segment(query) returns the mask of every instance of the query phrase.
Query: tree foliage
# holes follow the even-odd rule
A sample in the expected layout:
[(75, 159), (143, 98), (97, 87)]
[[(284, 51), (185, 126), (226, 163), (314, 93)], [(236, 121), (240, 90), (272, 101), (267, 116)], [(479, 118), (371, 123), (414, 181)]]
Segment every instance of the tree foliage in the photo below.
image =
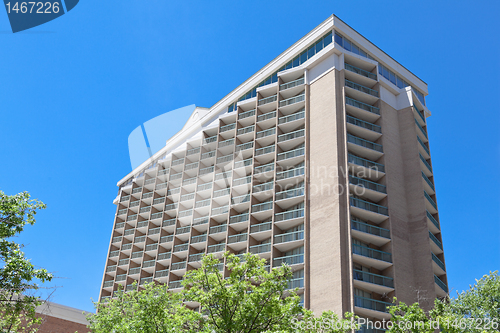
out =
[(427, 313), (416, 303), (408, 305), (402, 302), (389, 308), (392, 317), (391, 321), (394, 325), (387, 331), (397, 333), (408, 332), (429, 333), (434, 332), (437, 328), (449, 333), (458, 333), (462, 332), (473, 333), (498, 332), (500, 327), (500, 278), (497, 271), (476, 280), (476, 285), (471, 285), (469, 290), (461, 292), (454, 298), (448, 298), (444, 300), (435, 300), (434, 308)]
[[(246, 253), (243, 261), (234, 255), (225, 253), (226, 263), (230, 273), (225, 279), (219, 271), (220, 260), (212, 255), (205, 256), (202, 261), (202, 267), (196, 270), (188, 271), (183, 280), (184, 289), (177, 293), (169, 292), (165, 285), (148, 284), (142, 291), (117, 292), (117, 296), (105, 303), (94, 303), (98, 313), (89, 316), (91, 330), (96, 333), (121, 332), (125, 333), (140, 332), (184, 332), (227, 333), (263, 333), (299, 332), (310, 333), (314, 332), (335, 333), (350, 332), (350, 321), (340, 319), (331, 312), (325, 312), (321, 318), (314, 318), (312, 312), (303, 308), (300, 304), (300, 299), (293, 290), (288, 290), (288, 283), (292, 275), (291, 268), (284, 266), (268, 271), (265, 267), (265, 260), (256, 255)], [(199, 304), (200, 312), (189, 310), (185, 304)]]
[(34, 225), (36, 212), (47, 207), (38, 200), (30, 200), (30, 194), (25, 192), (10, 196), (0, 191), (0, 262), (4, 265), (0, 269), (0, 311), (2, 315), (0, 319), (0, 328), (5, 331), (21, 331), (26, 332), (35, 330), (35, 326), (41, 321), (35, 315), (35, 308), (42, 302), (32, 293), (39, 289), (39, 282), (51, 281), (52, 275), (47, 270), (37, 268), (26, 258), (21, 245), (11, 239), (23, 232), (25, 225)]

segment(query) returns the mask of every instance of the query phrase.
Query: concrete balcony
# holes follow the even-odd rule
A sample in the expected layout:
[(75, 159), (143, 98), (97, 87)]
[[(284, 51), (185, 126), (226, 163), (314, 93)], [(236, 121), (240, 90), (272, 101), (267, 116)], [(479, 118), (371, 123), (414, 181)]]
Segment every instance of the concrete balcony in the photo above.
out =
[(437, 212), (437, 205), (435, 201), (430, 197), (428, 193), (424, 190), (424, 196), (426, 199), (425, 204), (426, 202), (426, 209), (432, 214), (436, 214)]
[(348, 133), (347, 136), (347, 140), (348, 150), (353, 153), (364, 158), (374, 161), (378, 160), (383, 154), (383, 150), (382, 145), (373, 142), (368, 140), (366, 140)]
[(365, 242), (373, 244), (377, 246), (382, 246), (386, 244), (390, 241), (390, 230), (371, 225), (363, 221), (357, 219), (351, 216), (351, 231), (352, 235), (361, 240)]
[(433, 269), (435, 274), (439, 276), (444, 275), (446, 272), (445, 266), (443, 262), (433, 253), (431, 253), (432, 259)]
[(387, 207), (375, 204), (354, 196), (350, 196), (350, 206), (351, 212), (362, 219), (372, 221), (376, 223), (380, 223), (388, 218), (388, 209)]
[(364, 138), (368, 140), (375, 141), (379, 139), (382, 134), (381, 127), (370, 122), (365, 121), (351, 116), (346, 114), (346, 126), (348, 131), (356, 136)]
[(353, 258), (355, 262), (357, 262), (365, 266), (373, 267), (379, 270), (386, 269), (392, 265), (392, 257), (391, 253), (386, 252), (378, 250), (355, 244), (353, 244), (352, 247)]
[(352, 154), (348, 154), (348, 165), (350, 169), (354, 171), (355, 175), (360, 173), (367, 177), (366, 178), (376, 181), (385, 175), (385, 165), (378, 163), (372, 161)]
[(287, 233), (276, 235), (274, 237), (274, 244), (276, 248), (282, 252), (285, 252), (304, 244), (303, 243), (304, 239), (304, 230)]
[(354, 296), (355, 313), (365, 317), (371, 317), (379, 319), (385, 319), (387, 320), (391, 318), (391, 316), (388, 312), (387, 308), (393, 304), (389, 303), (372, 299), (358, 296)]
[(435, 290), (438, 297), (444, 297), (448, 295), (448, 288), (447, 286), (438, 276), (434, 275), (435, 285)]
[(369, 122), (374, 122), (380, 118), (380, 112), (379, 108), (363, 102), (354, 99), (349, 97), (345, 97), (346, 107), (346, 111), (357, 118), (362, 119)]
[(367, 272), (358, 270), (353, 270), (353, 280), (354, 286), (363, 289), (376, 292), (376, 293), (381, 294), (388, 293), (394, 290), (394, 283), (393, 278), (388, 277)]
[(387, 196), (386, 186), (381, 184), (364, 179), (349, 175), (350, 190), (358, 195), (361, 195), (366, 198), (372, 201), (378, 202)]
[(431, 241), (431, 249), (433, 253), (438, 254), (442, 254), (443, 252), (443, 248), (442, 244), (434, 235), (430, 230), (429, 232), (429, 237)]

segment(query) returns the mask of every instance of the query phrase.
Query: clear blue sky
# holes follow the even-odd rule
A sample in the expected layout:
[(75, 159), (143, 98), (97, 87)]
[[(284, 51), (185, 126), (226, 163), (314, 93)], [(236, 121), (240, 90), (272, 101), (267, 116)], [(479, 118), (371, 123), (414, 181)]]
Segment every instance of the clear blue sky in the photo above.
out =
[(86, 310), (92, 310), (91, 298), (97, 299), (106, 258), (115, 209), (112, 202), (117, 193), (116, 182), (130, 172), (127, 138), (131, 131), (145, 121), (170, 110), (191, 104), (208, 108), (329, 16), (334, 13), (429, 84), (428, 106), (433, 115), (428, 122), (449, 281), (452, 291), (466, 289), (477, 278), (500, 267), (499, 168), (499, 44), (498, 40), (500, 3), (496, 1), (282, 1), (151, 1), (81, 1), (72, 11), (58, 19), (24, 33), (12, 34), (5, 11), (0, 10), (0, 131), (3, 141), (0, 147), (0, 189), (9, 194), (27, 190), (47, 204), (47, 210), (39, 214), (37, 224), (27, 229), (19, 240), (27, 245), (26, 252), (35, 264), (56, 272), (58, 289), (52, 301)]

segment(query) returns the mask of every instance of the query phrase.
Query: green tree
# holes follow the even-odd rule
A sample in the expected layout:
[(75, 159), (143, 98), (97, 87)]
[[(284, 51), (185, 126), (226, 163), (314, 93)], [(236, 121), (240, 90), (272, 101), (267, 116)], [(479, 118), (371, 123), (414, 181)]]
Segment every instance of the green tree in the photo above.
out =
[(244, 255), (244, 262), (234, 255), (225, 253), (227, 266), (231, 274), (225, 279), (219, 271), (220, 260), (212, 255), (205, 256), (202, 261), (202, 267), (197, 270), (189, 271), (182, 282), (186, 290), (185, 294), (187, 299), (198, 302), (207, 315), (207, 325), (217, 332), (244, 332), (289, 331), (292, 327), (292, 320), (303, 313), (303, 308), (300, 304), (300, 298), (292, 291), (288, 291), (288, 282), (292, 275), (290, 268), (285, 266), (267, 271), (265, 267), (265, 260), (249, 253)]
[(88, 315), (89, 327), (94, 333), (137, 333), (142, 332), (146, 333), (169, 332), (203, 332), (203, 317), (199, 312), (192, 311), (183, 305), (183, 294), (168, 292), (168, 287), (165, 285), (157, 285), (150, 283), (145, 285), (143, 290), (139, 291), (127, 291), (129, 292), (118, 291), (117, 296), (105, 303), (94, 303), (97, 313)]
[(437, 328), (449, 333), (458, 333), (462, 332), (473, 333), (498, 332), (500, 327), (500, 278), (497, 271), (476, 280), (476, 285), (471, 285), (469, 290), (461, 292), (454, 298), (448, 298), (444, 300), (440, 300), (436, 299), (432, 310), (427, 313), (416, 303), (408, 305), (402, 302), (394, 306), (389, 307), (389, 312), (391, 313), (393, 326), (388, 332), (400, 333), (405, 332), (432, 333)]
[(38, 210), (47, 208), (44, 204), (37, 200), (30, 200), (30, 194), (25, 192), (10, 196), (0, 191), (0, 263), (4, 264), (0, 269), (0, 314), (0, 330), (5, 331), (21, 331), (25, 332), (36, 331), (36, 327), (42, 320), (36, 317), (35, 308), (42, 303), (33, 293), (40, 288), (38, 282), (50, 281), (53, 276), (46, 270), (37, 268), (26, 258), (21, 245), (11, 239), (22, 232), (27, 224), (31, 225), (35, 224), (35, 216)]
[[(297, 332), (310, 333), (314, 332), (335, 333), (351, 332), (350, 319), (342, 320), (331, 312), (325, 312), (320, 318), (315, 318), (312, 312), (303, 308), (300, 304), (300, 299), (293, 290), (288, 290), (288, 283), (292, 275), (290, 268), (286, 266), (267, 271), (265, 267), (265, 260), (249, 253), (245, 254), (243, 261), (231, 254), (225, 253), (226, 263), (230, 273), (225, 279), (219, 271), (220, 260), (212, 255), (205, 256), (202, 261), (202, 267), (196, 270), (188, 271), (183, 280), (184, 289), (177, 293), (169, 292), (165, 285), (147, 284), (144, 290), (123, 292), (119, 291), (114, 298), (105, 303), (94, 303), (98, 313), (89, 316), (90, 327), (93, 332), (100, 333), (118, 332), (122, 333), (143, 332), (185, 332), (226, 333)], [(192, 311), (184, 305), (188, 302), (197, 302), (200, 306), (201, 312)]]

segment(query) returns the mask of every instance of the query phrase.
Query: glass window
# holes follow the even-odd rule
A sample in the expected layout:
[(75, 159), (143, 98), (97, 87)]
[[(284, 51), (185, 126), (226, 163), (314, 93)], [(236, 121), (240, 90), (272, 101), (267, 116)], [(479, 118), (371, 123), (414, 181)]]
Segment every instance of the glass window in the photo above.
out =
[(306, 62), (307, 60), (307, 53), (305, 50), (300, 56), (300, 62), (301, 64)]
[(396, 77), (395, 75), (391, 70), (390, 74), (390, 78), (389, 78), (391, 82), (395, 85), (396, 85)]
[(344, 39), (344, 48), (349, 51), (351, 51), (351, 42), (346, 39), (345, 41)]
[(324, 37), (324, 47), (325, 47), (331, 43), (332, 41), (332, 33), (330, 32), (329, 34)]
[(352, 52), (357, 53), (355, 54), (359, 54), (359, 48), (354, 44), (352, 44)]
[(404, 84), (402, 79), (398, 76), (397, 77), (397, 85), (399, 89), (400, 87), (400, 89), (404, 87)]
[(367, 53), (364, 51), (360, 49), (359, 52), (360, 50), (360, 55), (364, 57), (368, 57)]
[(322, 39), (316, 43), (316, 48), (315, 53), (316, 53), (320, 52), (323, 48), (323, 39)]
[(308, 48), (308, 59), (312, 58), (315, 54), (315, 46), (312, 46)]
[(343, 46), (343, 38), (339, 35), (336, 33), (335, 34), (335, 42), (342, 46)]
[(381, 69), (383, 69), (382, 74), (385, 78), (389, 79), (389, 72), (388, 70), (385, 66)]
[(292, 68), (292, 61), (290, 61), (290, 62), (286, 64), (286, 69), (288, 69)]
[(298, 56), (294, 58), (293, 61), (293, 67), (295, 67), (299, 66), (299, 56)]

